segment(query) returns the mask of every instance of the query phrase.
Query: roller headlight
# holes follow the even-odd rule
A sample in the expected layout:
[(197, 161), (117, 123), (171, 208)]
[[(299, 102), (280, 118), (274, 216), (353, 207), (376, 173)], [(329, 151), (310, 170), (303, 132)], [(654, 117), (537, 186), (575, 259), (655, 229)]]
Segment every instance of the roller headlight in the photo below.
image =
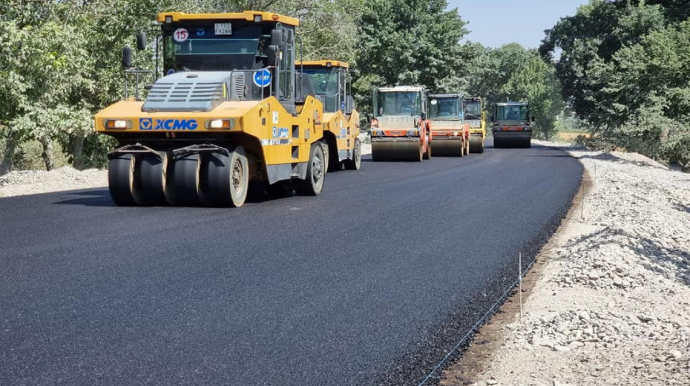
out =
[(127, 129), (132, 127), (131, 125), (131, 121), (122, 119), (106, 119), (108, 120), (104, 120), (104, 127), (107, 129)]
[(206, 128), (209, 129), (231, 129), (233, 128), (235, 124), (234, 119), (212, 119), (214, 120), (210, 120), (206, 121)]

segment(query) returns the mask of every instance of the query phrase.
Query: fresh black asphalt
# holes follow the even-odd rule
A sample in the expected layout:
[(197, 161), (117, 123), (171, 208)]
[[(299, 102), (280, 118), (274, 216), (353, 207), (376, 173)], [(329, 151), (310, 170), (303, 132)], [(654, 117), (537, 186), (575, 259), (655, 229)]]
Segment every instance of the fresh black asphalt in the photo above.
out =
[(375, 163), (365, 159), (360, 172), (342, 171), (328, 175), (323, 196), (297, 197), (250, 203), (239, 209), (114, 207), (105, 188), (0, 199), (0, 385), (416, 385), (516, 277), (518, 250), (531, 256), (558, 225), (579, 186), (583, 170), (579, 162), (558, 150), (535, 146), (530, 149), (488, 149), (485, 154), (459, 158), (436, 158), (422, 163)]

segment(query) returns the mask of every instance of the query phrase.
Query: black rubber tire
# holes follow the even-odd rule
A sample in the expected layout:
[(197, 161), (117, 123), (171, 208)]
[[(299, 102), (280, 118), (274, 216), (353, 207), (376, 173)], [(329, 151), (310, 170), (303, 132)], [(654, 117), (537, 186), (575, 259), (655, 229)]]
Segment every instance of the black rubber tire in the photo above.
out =
[(307, 167), (306, 180), (296, 180), (296, 192), (301, 195), (316, 196), (320, 195), (322, 192), (325, 180), (324, 155), (321, 147), (315, 144), (311, 146), (309, 161)]
[(504, 148), (504, 145), (501, 139), (494, 137), (493, 142), (494, 148)]
[(200, 176), (201, 156), (198, 154), (189, 154), (170, 161), (167, 176), (166, 199), (171, 206), (198, 206), (200, 203)]
[(167, 205), (166, 196), (166, 182), (167, 164), (168, 156), (167, 152), (160, 151), (160, 159), (154, 155), (150, 154), (144, 154), (137, 157), (137, 161), (135, 165), (134, 198), (138, 205), (143, 206), (156, 206)]
[(324, 158), (326, 166), (326, 172), (336, 172), (342, 170), (342, 162), (340, 161), (337, 146), (331, 147), (327, 145), (325, 146), (329, 149), (324, 152)]
[(200, 171), (200, 178), (201, 182), (200, 197), (202, 204), (206, 206), (219, 207), (241, 207), (246, 201), (249, 188), (249, 162), (243, 147), (237, 147), (227, 155), (219, 153), (213, 153), (203, 158)]
[(330, 171), (329, 166), (330, 168), (330, 154), (328, 145), (326, 141), (324, 139), (321, 144), (322, 145), (322, 149), (324, 153), (325, 160), (326, 166), (325, 166), (328, 173)]
[(359, 139), (355, 139), (355, 142), (353, 150), (353, 158), (345, 161), (344, 163), (347, 170), (360, 170), (361, 166), (361, 155), (362, 150), (361, 147), (361, 143)]
[(137, 205), (134, 196), (134, 174), (136, 159), (133, 154), (123, 154), (109, 160), (108, 174), (109, 188), (111, 197), (115, 204), (119, 206), (133, 206)]

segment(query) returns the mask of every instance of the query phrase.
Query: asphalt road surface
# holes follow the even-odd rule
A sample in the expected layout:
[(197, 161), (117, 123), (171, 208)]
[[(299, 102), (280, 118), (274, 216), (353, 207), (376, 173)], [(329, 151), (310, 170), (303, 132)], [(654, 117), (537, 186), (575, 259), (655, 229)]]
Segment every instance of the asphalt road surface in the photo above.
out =
[(375, 163), (365, 159), (361, 171), (328, 174), (323, 196), (288, 198), (248, 204), (239, 209), (177, 208), (121, 208), (113, 205), (105, 188), (0, 199), (0, 385), (417, 385), (516, 276), (518, 250), (530, 256), (554, 230), (578, 188), (584, 168), (560, 150), (538, 147), (529, 149), (488, 149), (485, 154), (459, 158), (437, 158), (421, 163)]

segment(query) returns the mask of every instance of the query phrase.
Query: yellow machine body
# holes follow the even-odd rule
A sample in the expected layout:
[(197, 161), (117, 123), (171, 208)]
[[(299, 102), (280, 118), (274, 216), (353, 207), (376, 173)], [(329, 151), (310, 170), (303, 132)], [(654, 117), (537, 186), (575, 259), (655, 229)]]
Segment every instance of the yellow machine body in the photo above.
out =
[[(361, 144), (359, 140), (360, 128), (360, 115), (354, 106), (354, 101), (351, 95), (350, 79), (348, 71), (349, 63), (335, 60), (319, 60), (317, 61), (300, 61), (296, 63), (297, 71), (301, 71), (310, 76), (312, 85), (317, 96), (324, 104), (323, 124), (324, 128), (324, 148), (329, 156), (329, 170), (340, 170), (343, 163), (349, 169), (359, 169), (361, 154)], [(352, 163), (357, 163), (356, 167), (352, 168), (348, 166), (356, 166)]]
[[(298, 116), (294, 117), (281, 105), (275, 97), (270, 97), (262, 101), (226, 101), (210, 112), (142, 112), (143, 101), (120, 101), (99, 112), (95, 117), (96, 131), (117, 138), (135, 138), (143, 140), (170, 139), (182, 139), (194, 141), (212, 141), (234, 140), (249, 150), (254, 150), (266, 166), (307, 162), (311, 144), (322, 139), (324, 127), (322, 120), (326, 117), (322, 112), (322, 103), (314, 97), (307, 97), (304, 105), (299, 107)], [(124, 119), (128, 128), (106, 128), (106, 122)], [(210, 128), (211, 122), (217, 120), (228, 120), (228, 128)], [(142, 129), (143, 122), (151, 122)]]
[[(244, 204), (250, 185), (264, 187), (264, 193), (318, 195), (322, 191), (327, 164), (321, 144), (324, 139), (324, 105), (315, 95), (309, 94), (303, 78), (295, 69), (297, 19), (266, 12), (247, 11), (239, 13), (188, 14), (176, 12), (161, 13), (157, 18), (162, 27), (155, 54), (162, 47), (161, 59), (164, 76), (156, 77), (144, 100), (139, 100), (139, 89), (134, 99), (125, 98), (95, 115), (95, 132), (116, 138), (120, 146), (109, 154), (109, 187), (112, 199), (119, 205), (181, 205), (240, 206)], [(137, 88), (140, 74), (153, 72), (135, 68), (131, 62), (131, 49), (124, 47), (122, 60), (126, 76), (137, 75)], [(140, 50), (146, 49), (145, 36), (139, 35), (136, 42)]]

